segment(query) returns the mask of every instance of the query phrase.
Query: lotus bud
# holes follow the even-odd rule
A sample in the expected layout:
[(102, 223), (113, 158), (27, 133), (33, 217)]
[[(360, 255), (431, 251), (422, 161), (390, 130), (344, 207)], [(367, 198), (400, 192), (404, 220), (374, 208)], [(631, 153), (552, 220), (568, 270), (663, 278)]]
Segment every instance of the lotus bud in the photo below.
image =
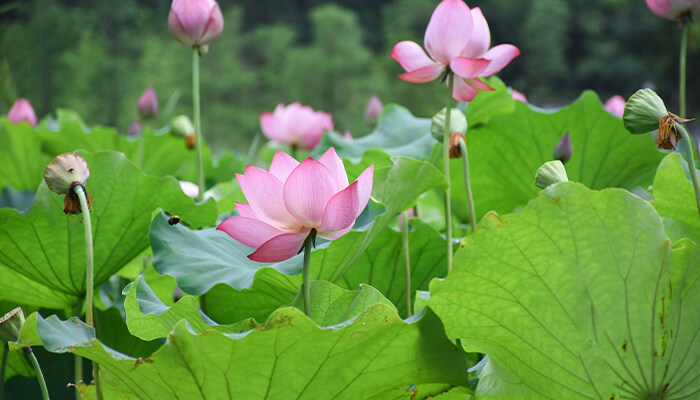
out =
[(142, 132), (142, 125), (140, 121), (138, 120), (134, 120), (131, 124), (128, 131), (128, 135), (131, 136), (136, 136), (141, 134)]
[[(44, 179), (49, 189), (56, 193), (61, 194), (66, 196), (64, 202), (64, 212), (67, 214), (78, 214), (82, 212), (79, 199), (75, 191), (75, 187), (80, 186), (84, 188), (86, 182), (90, 175), (88, 165), (84, 158), (74, 153), (64, 153), (59, 155), (51, 162), (47, 166), (44, 172)], [(90, 198), (86, 196), (88, 205), (90, 207)]]
[(348, 141), (352, 141), (353, 139), (353, 137), (350, 131), (348, 130), (346, 130), (343, 135), (343, 140)]
[(184, 294), (180, 287), (176, 285), (173, 290), (172, 296), (173, 302), (177, 302), (184, 297)]
[(184, 45), (198, 47), (200, 48), (216, 39), (221, 34), (224, 24), (223, 17), (218, 4), (213, 0), (173, 0), (168, 18), (168, 25), (170, 32), (174, 38)]
[(659, 130), (657, 145), (658, 149), (675, 149), (677, 143), (682, 137), (676, 128), (675, 123), (683, 124), (694, 120), (682, 118), (668, 111), (667, 110), (661, 98), (651, 89), (641, 89), (631, 96), (626, 105), (624, 110), (623, 121), (627, 130), (634, 134), (646, 133), (655, 129)]
[(700, 15), (700, 0), (646, 0), (647, 5), (652, 12), (661, 17), (666, 19), (678, 21), (682, 24), (693, 20), (696, 16)]
[(37, 122), (37, 118), (34, 110), (29, 101), (23, 98), (18, 98), (8, 112), (8, 117), (10, 121), (14, 124), (18, 124), (22, 122), (28, 122), (31, 126), (36, 126)]
[(179, 181), (182, 190), (188, 197), (195, 198), (198, 196), (199, 192), (199, 187), (195, 184), (191, 182), (187, 181)]
[(528, 101), (525, 95), (522, 93), (516, 90), (511, 88), (511, 97), (515, 100), (516, 100), (520, 101), (524, 103), (528, 103)]
[(565, 164), (571, 158), (572, 152), (572, 146), (569, 134), (567, 131), (564, 136), (560, 140), (555, 147), (553, 153), (554, 160), (558, 160)]
[(614, 115), (619, 118), (623, 118), (624, 110), (626, 105), (626, 101), (622, 96), (618, 95), (614, 95), (605, 102), (604, 107), (609, 113)]
[[(445, 128), (445, 124), (446, 108), (444, 108), (434, 116), (433, 116), (431, 124), (431, 133), (434, 138), (440, 142), (442, 142)], [(450, 118), (450, 131), (466, 134), (467, 128), (467, 121), (463, 112), (455, 108), (452, 108)]]
[(449, 142), (449, 158), (462, 158), (462, 152), (460, 146), (460, 139), (466, 142), (466, 138), (464, 134), (460, 132), (451, 132)]
[(373, 94), (370, 98), (368, 102), (364, 111), (364, 115), (367, 122), (372, 125), (376, 124), (382, 112), (384, 107), (381, 101), (377, 95)]
[(185, 142), (186, 146), (189, 150), (193, 150), (195, 148), (196, 144), (196, 135), (194, 134), (190, 134), (185, 137)]
[(17, 307), (4, 315), (0, 320), (0, 342), (15, 342), (18, 340), (21, 327), (25, 320), (21, 307)]
[(566, 182), (568, 179), (565, 168), (562, 162), (558, 160), (555, 160), (544, 163), (538, 170), (535, 177), (535, 185), (543, 190), (550, 185), (560, 182)]
[(144, 119), (155, 117), (157, 115), (159, 107), (157, 96), (155, 91), (152, 86), (143, 93), (138, 102), (138, 111), (140, 116)]
[(179, 115), (171, 120), (171, 128), (170, 133), (178, 137), (185, 137), (195, 134), (195, 129), (190, 119), (185, 115)]

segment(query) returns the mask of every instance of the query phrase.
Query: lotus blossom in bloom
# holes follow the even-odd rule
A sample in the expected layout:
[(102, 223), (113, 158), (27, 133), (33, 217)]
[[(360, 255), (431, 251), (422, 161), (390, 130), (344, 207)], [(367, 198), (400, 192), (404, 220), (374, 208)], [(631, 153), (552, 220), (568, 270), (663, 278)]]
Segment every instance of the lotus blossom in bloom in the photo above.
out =
[(700, 15), (700, 0), (646, 0), (646, 3), (649, 9), (655, 14), (663, 18), (671, 20), (684, 22), (697, 16)]
[(520, 53), (518, 48), (509, 44), (502, 44), (489, 49), (491, 37), (487, 22), (479, 8), (470, 9), (462, 0), (443, 0), (436, 8), (427, 27), (424, 40), (428, 56), (417, 43), (410, 41), (402, 41), (394, 46), (391, 55), (407, 72), (398, 76), (403, 80), (415, 83), (425, 83), (435, 80), (446, 71), (454, 72), (453, 98), (459, 101), (471, 101), (480, 90), (494, 90), (490, 86), (482, 81), (479, 77), (486, 77), (498, 72)]
[(152, 86), (143, 92), (138, 102), (138, 109), (139, 115), (143, 118), (151, 118), (158, 114), (159, 105), (156, 93)]
[(10, 121), (14, 124), (18, 124), (25, 121), (31, 125), (36, 126), (37, 122), (37, 118), (35, 112), (33, 108), (28, 100), (23, 98), (18, 98), (8, 112), (8, 117)]
[(173, 0), (168, 18), (168, 25), (170, 32), (174, 38), (184, 45), (189, 46), (201, 46), (206, 45), (219, 37), (223, 29), (224, 23), (223, 17), (218, 4), (215, 0)]
[(301, 163), (282, 151), (275, 153), (269, 172), (254, 166), (248, 166), (243, 175), (237, 174), (237, 180), (249, 204), (235, 203), (240, 216), (229, 218), (216, 227), (241, 243), (257, 249), (247, 257), (260, 262), (278, 262), (289, 258), (299, 253), (307, 238), (315, 229), (317, 236), (334, 241), (349, 232), (368, 202), (372, 188), (374, 165), (369, 167), (350, 185), (342, 161), (331, 146), (318, 161), (309, 157)]
[(334, 126), (331, 114), (320, 111), (314, 111), (310, 106), (303, 106), (296, 101), (288, 106), (279, 103), (273, 113), (267, 112), (262, 113), (260, 117), (260, 123), (263, 134), (270, 140), (286, 144), (295, 147), (300, 147), (309, 150), (313, 149), (320, 141), (325, 131), (332, 130)]
[(623, 116), (626, 104), (626, 100), (622, 96), (618, 95), (614, 95), (605, 102), (604, 107), (608, 112), (620, 118), (624, 117)]

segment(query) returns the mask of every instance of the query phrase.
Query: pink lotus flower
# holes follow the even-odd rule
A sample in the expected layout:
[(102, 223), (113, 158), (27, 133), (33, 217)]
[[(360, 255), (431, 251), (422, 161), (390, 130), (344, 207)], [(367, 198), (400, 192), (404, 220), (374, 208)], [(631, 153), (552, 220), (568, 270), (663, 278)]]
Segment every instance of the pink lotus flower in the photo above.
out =
[(199, 46), (205, 45), (213, 41), (221, 34), (224, 24), (223, 17), (218, 4), (215, 0), (173, 0), (168, 18), (168, 25), (170, 32), (174, 38), (184, 45)]
[(618, 95), (614, 95), (605, 102), (604, 108), (609, 112), (619, 118), (623, 118), (624, 111), (626, 104), (626, 100), (622, 96)]
[(671, 20), (680, 21), (684, 22), (693, 17), (700, 15), (700, 0), (646, 0), (646, 4), (652, 12), (661, 17)]
[(377, 121), (382, 112), (384, 107), (381, 101), (378, 96), (375, 94), (370, 97), (370, 98), (365, 108), (364, 113), (365, 118), (368, 122), (375, 125)]
[(522, 93), (516, 90), (511, 88), (511, 95), (513, 99), (526, 103), (528, 103), (528, 101), (525, 95)]
[(346, 130), (342, 136), (343, 140), (348, 141), (353, 141), (354, 139), (350, 131), (348, 130)]
[(18, 98), (8, 112), (8, 117), (10, 121), (14, 124), (18, 124), (24, 121), (28, 122), (31, 126), (36, 126), (37, 122), (37, 118), (35, 112), (33, 108), (28, 100), (23, 98)]
[(278, 262), (296, 255), (313, 229), (317, 230), (317, 235), (328, 240), (335, 240), (349, 232), (368, 202), (371, 193), (374, 165), (369, 167), (350, 185), (342, 161), (331, 146), (319, 160), (308, 158), (301, 163), (280, 150), (274, 156), (269, 172), (249, 165), (243, 175), (236, 175), (239, 184), (249, 204), (235, 203), (240, 216), (229, 218), (216, 227), (241, 243), (258, 249), (248, 256), (251, 260), (262, 262)]
[(158, 101), (157, 96), (152, 86), (143, 92), (138, 102), (138, 109), (139, 115), (143, 118), (149, 118), (153, 117), (158, 114), (159, 105)]
[(445, 70), (454, 72), (453, 98), (459, 101), (471, 101), (480, 90), (494, 90), (478, 77), (486, 77), (498, 72), (520, 53), (517, 47), (509, 44), (499, 45), (490, 49), (490, 33), (487, 22), (479, 8), (470, 9), (462, 0), (443, 0), (436, 8), (427, 27), (424, 40), (428, 56), (416, 42), (403, 41), (394, 46), (391, 55), (407, 72), (398, 76), (403, 80), (415, 83), (424, 83), (436, 80)]
[(296, 102), (285, 107), (282, 103), (278, 104), (273, 113), (267, 112), (262, 113), (260, 117), (260, 123), (263, 134), (270, 140), (294, 146), (298, 146), (308, 150), (312, 149), (319, 143), (324, 132), (328, 130), (332, 130), (334, 126), (331, 114), (326, 113), (322, 111), (314, 111), (310, 106), (302, 106), (300, 103)]

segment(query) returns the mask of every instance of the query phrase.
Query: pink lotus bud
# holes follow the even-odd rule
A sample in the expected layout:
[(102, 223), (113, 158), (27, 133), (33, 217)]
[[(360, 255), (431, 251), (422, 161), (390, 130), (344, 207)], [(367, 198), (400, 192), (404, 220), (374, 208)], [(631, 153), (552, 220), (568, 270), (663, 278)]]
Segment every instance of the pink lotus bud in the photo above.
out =
[(521, 53), (518, 48), (509, 44), (502, 44), (489, 49), (491, 42), (490, 30), (482, 11), (478, 8), (471, 9), (461, 0), (442, 0), (436, 8), (426, 29), (424, 40), (427, 55), (417, 43), (410, 41), (402, 41), (395, 45), (390, 55), (403, 67), (406, 73), (399, 75), (400, 80), (415, 83), (426, 83), (437, 79), (444, 75), (445, 71), (450, 71), (454, 74), (452, 92), (453, 98), (459, 101), (471, 101), (480, 90), (489, 91), (495, 90), (479, 78), (496, 74)]
[(700, 0), (646, 0), (647, 5), (652, 12), (661, 17), (671, 20), (678, 21), (684, 23), (692, 19), (700, 14)]
[(557, 144), (554, 149), (553, 154), (554, 159), (560, 161), (564, 164), (571, 158), (572, 152), (572, 146), (569, 134), (567, 131), (564, 136), (560, 140)]
[(223, 17), (218, 4), (215, 0), (173, 0), (168, 18), (168, 26), (170, 31), (174, 38), (184, 45), (195, 46), (200, 46), (205, 45), (213, 41), (221, 34), (224, 24)]
[(626, 104), (626, 100), (622, 96), (618, 95), (614, 95), (605, 102), (604, 107), (608, 112), (620, 118), (624, 117), (623, 116)]
[(142, 126), (139, 120), (133, 120), (131, 124), (128, 131), (128, 135), (131, 136), (136, 136), (141, 134), (142, 132)]
[(194, 183), (187, 181), (179, 181), (182, 190), (186, 195), (190, 197), (195, 198), (198, 196), (199, 192), (199, 187)]
[(513, 99), (526, 103), (528, 103), (528, 101), (525, 95), (522, 93), (516, 90), (511, 88), (511, 95)]
[(375, 94), (370, 97), (368, 102), (364, 111), (364, 115), (367, 122), (371, 124), (376, 124), (382, 112), (384, 107), (381, 101), (378, 96)]
[(343, 140), (348, 141), (352, 141), (354, 139), (350, 131), (348, 130), (346, 130), (343, 135)]
[(260, 123), (263, 134), (270, 140), (310, 150), (314, 148), (320, 141), (323, 133), (334, 128), (334, 126), (331, 114), (320, 111), (314, 111), (310, 106), (303, 106), (297, 102), (288, 105), (278, 104), (273, 113), (267, 112), (262, 113), (260, 119)]
[(140, 116), (145, 119), (154, 117), (158, 114), (159, 105), (156, 93), (152, 86), (143, 93), (138, 102), (138, 111)]
[(28, 122), (31, 126), (36, 126), (37, 122), (37, 118), (35, 112), (33, 108), (28, 100), (23, 98), (18, 98), (8, 112), (8, 117), (10, 121), (14, 124), (18, 124), (24, 121)]
[(248, 166), (243, 175), (237, 174), (238, 183), (249, 204), (235, 203), (240, 216), (229, 218), (216, 227), (241, 243), (257, 250), (248, 256), (252, 260), (262, 262), (277, 262), (290, 258), (298, 253), (307, 238), (315, 232), (318, 236), (330, 240), (338, 239), (350, 231), (356, 220), (369, 201), (372, 188), (374, 164), (368, 168), (350, 185), (342, 160), (331, 146), (318, 161), (310, 157), (301, 163), (280, 150), (275, 154), (269, 172), (253, 166)]

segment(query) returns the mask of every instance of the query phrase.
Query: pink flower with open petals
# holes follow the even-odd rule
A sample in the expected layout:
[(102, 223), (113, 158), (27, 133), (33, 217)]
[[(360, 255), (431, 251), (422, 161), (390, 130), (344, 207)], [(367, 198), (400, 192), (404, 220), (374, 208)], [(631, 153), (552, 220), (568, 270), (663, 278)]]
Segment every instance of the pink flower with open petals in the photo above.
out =
[(498, 45), (490, 49), (490, 32), (487, 22), (479, 8), (470, 9), (462, 0), (443, 0), (436, 8), (427, 27), (424, 40), (428, 56), (417, 43), (410, 41), (402, 41), (394, 46), (391, 55), (407, 72), (398, 76), (403, 80), (415, 83), (425, 83), (437, 79), (445, 70), (454, 72), (453, 98), (460, 101), (471, 101), (480, 90), (494, 90), (479, 78), (486, 77), (498, 72), (520, 53), (517, 47), (509, 44)]
[(684, 22), (700, 15), (700, 0), (646, 0), (646, 4), (651, 11), (660, 17), (672, 20)]
[(248, 256), (251, 260), (261, 262), (277, 262), (285, 260), (299, 253), (306, 239), (314, 228), (318, 236), (330, 240), (335, 240), (349, 232), (368, 202), (372, 188), (374, 165), (369, 167), (350, 185), (342, 161), (331, 146), (319, 160), (308, 158), (301, 163), (282, 151), (275, 153), (269, 172), (254, 166), (248, 166), (243, 175), (236, 175), (239, 184), (249, 204), (235, 203), (240, 216), (229, 218), (216, 227), (241, 243), (258, 249)]
[(626, 101), (621, 95), (615, 95), (608, 99), (604, 105), (604, 108), (609, 112), (619, 118), (623, 118), (624, 110), (626, 105)]
[(17, 124), (24, 121), (28, 122), (31, 126), (36, 126), (37, 122), (37, 118), (35, 112), (33, 108), (28, 100), (23, 98), (18, 98), (8, 112), (8, 118), (13, 124)]
[(262, 113), (260, 117), (260, 123), (263, 134), (270, 140), (286, 144), (292, 146), (297, 146), (309, 150), (313, 149), (320, 141), (325, 132), (334, 128), (334, 126), (331, 114), (320, 111), (314, 111), (310, 106), (302, 106), (300, 103), (296, 102), (285, 107), (282, 103), (278, 104), (273, 113), (267, 112)]

